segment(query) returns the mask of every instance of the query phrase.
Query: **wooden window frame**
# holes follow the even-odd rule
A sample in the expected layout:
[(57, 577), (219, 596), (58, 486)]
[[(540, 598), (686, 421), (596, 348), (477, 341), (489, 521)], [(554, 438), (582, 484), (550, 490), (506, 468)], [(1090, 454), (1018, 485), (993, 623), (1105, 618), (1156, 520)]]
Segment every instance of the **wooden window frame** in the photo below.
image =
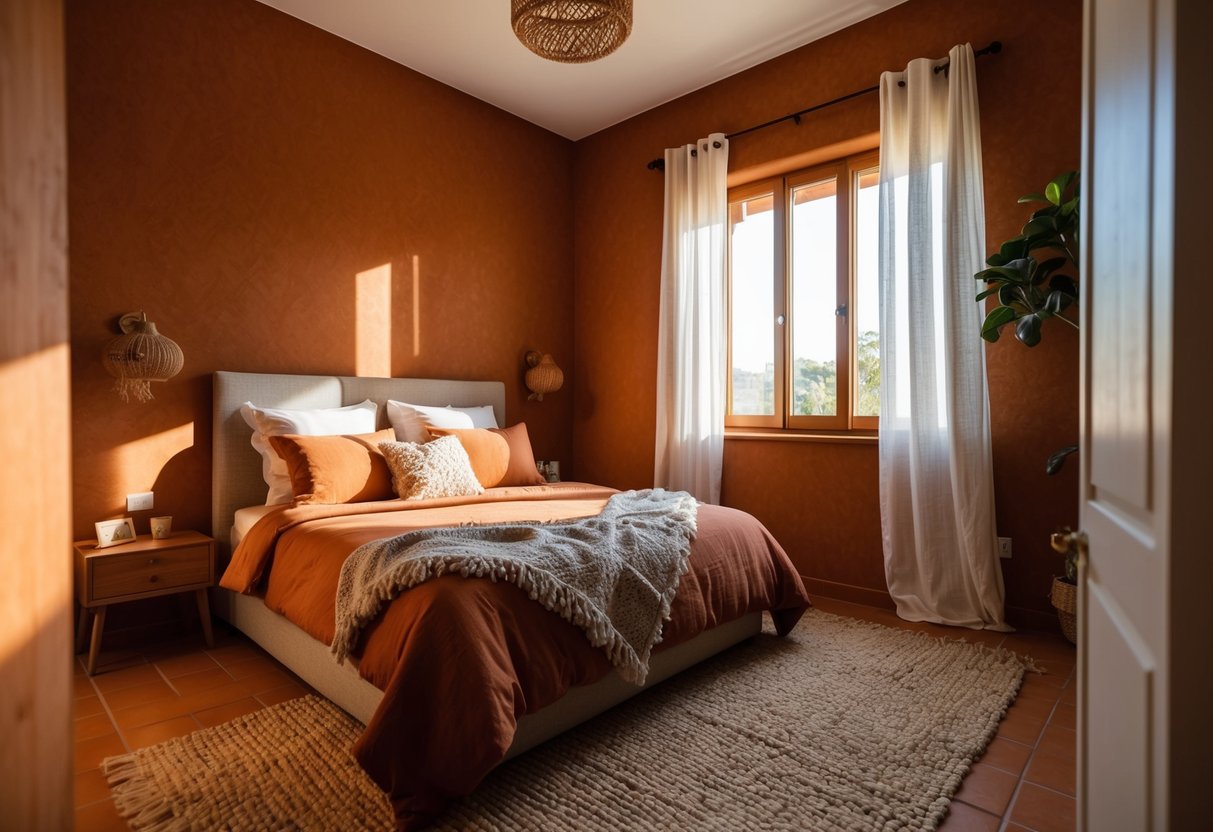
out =
[[(823, 434), (874, 434), (878, 428), (878, 417), (857, 415), (854, 411), (858, 399), (857, 332), (854, 302), (857, 297), (857, 257), (856, 228), (859, 175), (879, 165), (879, 151), (871, 150), (728, 189), (728, 206), (766, 194), (774, 196), (774, 310), (774, 415), (734, 415), (731, 411), (733, 399), (732, 324), (732, 279), (730, 274), (726, 286), (728, 344), (727, 348), (726, 427), (744, 430), (757, 429), (782, 433)], [(793, 242), (789, 229), (794, 188), (833, 179), (836, 184), (836, 265), (838, 306), (836, 310), (836, 412), (835, 416), (791, 414), (792, 377), (794, 288), (790, 273)], [(727, 261), (731, 268), (732, 254), (730, 232)]]

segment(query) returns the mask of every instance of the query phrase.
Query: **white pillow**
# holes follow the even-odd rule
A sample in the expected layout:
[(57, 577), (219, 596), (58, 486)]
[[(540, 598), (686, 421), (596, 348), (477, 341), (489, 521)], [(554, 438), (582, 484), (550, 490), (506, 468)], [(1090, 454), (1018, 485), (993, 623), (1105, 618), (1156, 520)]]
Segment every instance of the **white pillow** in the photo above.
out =
[(407, 500), (483, 494), (484, 489), (473, 472), (468, 454), (456, 436), (445, 436), (424, 444), (404, 442), (380, 442), (379, 446), (392, 473), (393, 485), (398, 496)]
[(272, 448), (268, 440), (269, 436), (290, 434), (305, 435), (336, 435), (373, 433), (376, 429), (378, 405), (369, 399), (358, 404), (337, 408), (302, 410), (294, 410), (256, 407), (251, 401), (243, 404), (240, 412), (245, 421), (253, 430), (251, 444), (262, 456), (263, 477), (269, 488), (265, 505), (288, 503), (293, 499), (293, 491), (285, 463)]
[(498, 426), (492, 406), (462, 407), (435, 407), (410, 404), (393, 400), (387, 400), (387, 413), (389, 421), (396, 433), (397, 440), (403, 442), (425, 443), (430, 441), (429, 427), (449, 429), (494, 428)]

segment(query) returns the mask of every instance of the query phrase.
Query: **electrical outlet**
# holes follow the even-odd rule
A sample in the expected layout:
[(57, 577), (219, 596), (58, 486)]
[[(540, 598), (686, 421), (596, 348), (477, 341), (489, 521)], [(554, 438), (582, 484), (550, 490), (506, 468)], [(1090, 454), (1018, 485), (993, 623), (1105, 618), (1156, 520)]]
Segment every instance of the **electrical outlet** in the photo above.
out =
[(1012, 556), (1012, 539), (1008, 537), (998, 537), (999, 558), (1010, 559)]
[(148, 492), (134, 493), (126, 495), (127, 510), (132, 512), (150, 510), (154, 508), (154, 492)]

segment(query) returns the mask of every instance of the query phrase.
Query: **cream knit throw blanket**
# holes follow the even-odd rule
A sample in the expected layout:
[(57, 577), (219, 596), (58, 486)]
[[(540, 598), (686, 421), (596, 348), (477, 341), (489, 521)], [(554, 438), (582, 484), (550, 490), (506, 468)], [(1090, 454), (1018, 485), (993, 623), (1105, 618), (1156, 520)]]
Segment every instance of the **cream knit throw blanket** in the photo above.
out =
[(525, 523), (426, 529), (368, 543), (353, 552), (342, 566), (336, 600), (336, 632), (331, 648), (340, 663), (356, 647), (362, 627), (374, 620), (388, 601), (409, 588), (444, 574), (505, 580), (515, 584), (543, 606), (583, 629), (592, 645), (603, 649), (624, 680), (643, 685), (653, 646), (658, 643), (682, 574), (686, 572), (691, 541), (696, 531), (697, 503), (688, 493), (654, 489), (614, 494), (598, 516), (540, 524)]

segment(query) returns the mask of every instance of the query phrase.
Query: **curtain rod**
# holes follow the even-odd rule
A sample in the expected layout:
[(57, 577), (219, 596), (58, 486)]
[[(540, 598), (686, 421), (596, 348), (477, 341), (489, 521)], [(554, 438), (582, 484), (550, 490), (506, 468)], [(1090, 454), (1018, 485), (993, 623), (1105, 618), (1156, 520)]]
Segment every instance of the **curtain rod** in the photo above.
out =
[[(858, 90), (763, 123), (742, 129), (726, 135), (726, 139), (732, 139), (788, 121), (792, 121), (799, 126), (802, 116), (879, 90), (879, 84), (864, 89)], [(1000, 41), (995, 40), (985, 47), (974, 51), (974, 56), (995, 55), (1001, 52), (1003, 46)], [(649, 162), (646, 166), (649, 170), (664, 171), (665, 165), (664, 158), (658, 158)], [(934, 67), (935, 74), (946, 69), (949, 62), (946, 61)], [(904, 87), (904, 80), (898, 84)]]

